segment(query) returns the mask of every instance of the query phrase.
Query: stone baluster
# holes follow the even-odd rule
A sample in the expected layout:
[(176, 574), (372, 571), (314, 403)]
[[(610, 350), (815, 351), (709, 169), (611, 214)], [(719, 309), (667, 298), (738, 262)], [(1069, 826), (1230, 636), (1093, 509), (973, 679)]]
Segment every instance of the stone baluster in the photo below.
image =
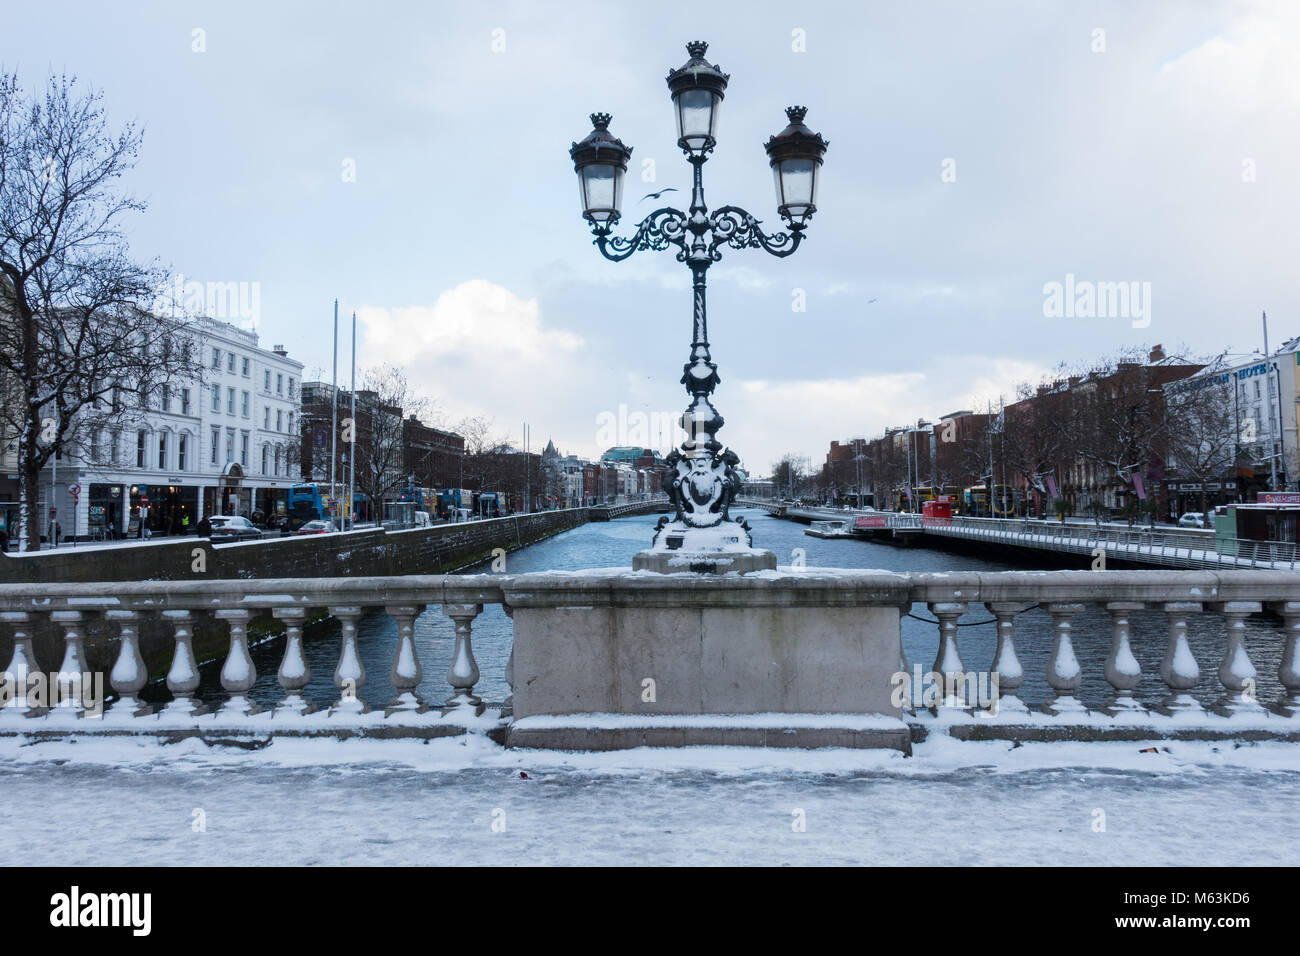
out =
[(386, 606), (386, 611), (398, 624), (398, 643), (389, 677), (395, 690), (395, 696), (386, 709), (385, 716), (395, 713), (424, 713), (428, 708), (416, 691), (423, 676), (414, 639), (414, 620), (425, 610), (423, 605)]
[(455, 645), (451, 662), (447, 674), (447, 680), (453, 689), (453, 695), (447, 699), (442, 710), (444, 715), (454, 711), (460, 714), (472, 713), (477, 716), (482, 714), (485, 706), (481, 699), (472, 691), (480, 675), (473, 653), (471, 636), (473, 619), (482, 611), (482, 604), (445, 604), (442, 611), (453, 620), (455, 628)]
[[(508, 694), (501, 708), (500, 716), (504, 718), (513, 717), (514, 659), (514, 644), (512, 635), (511, 648), (505, 668), (505, 679), (508, 689)], [(506, 604), (502, 604), (502, 608), (506, 615), (513, 623), (513, 608)]]
[(1276, 606), (1284, 621), (1283, 632), (1284, 645), (1282, 658), (1278, 673), (1278, 680), (1285, 690), (1275, 709), (1281, 714), (1290, 717), (1300, 717), (1300, 602), (1281, 602)]
[(1044, 712), (1055, 715), (1076, 714), (1086, 713), (1086, 709), (1074, 695), (1081, 683), (1081, 668), (1073, 650), (1071, 628), (1071, 619), (1085, 607), (1080, 603), (1048, 603), (1047, 608), (1053, 620), (1054, 640), (1047, 668), (1047, 679), (1054, 692), (1052, 698), (1043, 708)]
[(7, 704), (0, 698), (0, 718), (11, 717), (25, 717), (39, 712), (38, 702), (29, 697), (29, 683), (39, 670), (34, 651), (32, 634), (29, 628), (30, 618), (28, 612), (16, 611), (12, 612), (0, 612), (0, 621), (13, 626), (13, 647), (10, 661), (2, 678), (12, 682), (12, 697)]
[(358, 623), (364, 610), (359, 606), (329, 607), (330, 614), (339, 621), (341, 638), (339, 659), (333, 676), (334, 682), (340, 691), (340, 697), (330, 713), (363, 714), (369, 712), (369, 706), (360, 698), (360, 689), (366, 679), (366, 672), (360, 657), (357, 643)]
[(1167, 714), (1192, 713), (1200, 712), (1202, 708), (1188, 692), (1195, 687), (1199, 679), (1199, 667), (1187, 641), (1187, 620), (1190, 613), (1201, 611), (1201, 602), (1166, 602), (1161, 605), (1167, 617), (1169, 635), (1166, 653), (1162, 661), (1160, 672), (1162, 679), (1170, 689), (1171, 693), (1160, 709)]
[(153, 709), (138, 698), (147, 681), (148, 673), (140, 650), (138, 629), (142, 614), (133, 610), (107, 610), (106, 617), (109, 621), (118, 622), (120, 630), (120, 644), (118, 654), (110, 675), (110, 684), (119, 699), (108, 711), (106, 717), (116, 722), (127, 721), (150, 714)]
[(940, 698), (944, 707), (961, 707), (965, 705), (964, 696), (965, 674), (957, 643), (957, 620), (967, 609), (967, 602), (930, 602), (927, 607), (938, 619), (940, 642), (933, 670), (941, 678)]
[(229, 622), (230, 640), (228, 653), (220, 674), (221, 686), (230, 696), (219, 712), (220, 717), (242, 718), (252, 716), (260, 712), (261, 708), (254, 704), (247, 696), (256, 683), (257, 672), (247, 644), (247, 625), (253, 615), (249, 610), (241, 608), (218, 610), (215, 614), (216, 618)]
[(278, 680), (286, 696), (273, 710), (276, 716), (301, 716), (313, 713), (314, 707), (302, 693), (310, 682), (311, 672), (303, 651), (302, 628), (306, 615), (305, 609), (300, 607), (274, 608), (272, 613), (275, 618), (284, 622), (286, 627), (286, 645), (277, 674)]
[(1115, 691), (1114, 700), (1102, 710), (1113, 717), (1128, 714), (1142, 714), (1144, 710), (1133, 694), (1141, 679), (1141, 668), (1132, 652), (1130, 620), (1131, 612), (1145, 607), (1144, 602), (1114, 601), (1104, 604), (1110, 615), (1112, 627), (1112, 646), (1104, 667), (1105, 677)]
[(1257, 699), (1257, 671), (1250, 658), (1245, 643), (1246, 617), (1262, 610), (1262, 603), (1246, 601), (1221, 602), (1215, 607), (1225, 618), (1225, 652), (1218, 668), (1218, 677), (1225, 690), (1225, 697), (1214, 705), (1214, 711), (1223, 715), (1248, 714), (1264, 715), (1264, 709)]
[(91, 678), (86, 662), (84, 646), (83, 611), (56, 611), (51, 614), (51, 622), (64, 628), (65, 651), (62, 661), (47, 692), (52, 709), (56, 712), (82, 714), (86, 709), (86, 684)]
[(1025, 713), (1029, 710), (1017, 694), (1023, 683), (1023, 668), (1017, 654), (1014, 642), (1014, 617), (1028, 609), (1028, 605), (1018, 602), (985, 602), (985, 609), (996, 617), (997, 626), (997, 645), (992, 670), (997, 676), (997, 686), (994, 700), (988, 709), (995, 715), (1004, 711), (1011, 713)]
[[(915, 705), (914, 698), (916, 689), (913, 684), (910, 661), (902, 644), (900, 627), (899, 662), (899, 672), (905, 677), (903, 686), (905, 691), (901, 707), (902, 713), (915, 715)], [(900, 609), (900, 614), (905, 615), (910, 611), (910, 605)]]
[(168, 610), (162, 612), (162, 617), (172, 625), (175, 645), (172, 662), (166, 677), (166, 684), (174, 699), (162, 709), (161, 716), (193, 717), (207, 713), (207, 708), (196, 699), (195, 695), (200, 685), (200, 676), (192, 645), (193, 636), (192, 625), (194, 616), (191, 610)]

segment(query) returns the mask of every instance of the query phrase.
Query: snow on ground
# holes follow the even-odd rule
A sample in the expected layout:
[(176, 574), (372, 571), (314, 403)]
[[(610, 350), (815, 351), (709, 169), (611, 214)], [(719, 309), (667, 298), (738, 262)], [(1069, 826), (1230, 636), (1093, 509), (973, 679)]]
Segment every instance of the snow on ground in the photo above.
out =
[[(277, 740), (261, 751), (211, 747), (190, 739), (170, 746), (132, 738), (26, 745), (15, 739), (0, 740), (0, 785), (9, 821), (25, 839), (0, 843), (0, 864), (90, 865), (425, 864), (549, 865), (554, 864), (753, 864), (1296, 865), (1300, 858), (1292, 833), (1300, 795), (1300, 752), (1290, 744), (1160, 743), (1152, 754), (1143, 743), (1011, 744), (959, 742), (940, 735), (918, 746), (912, 759), (893, 752), (768, 750), (744, 748), (643, 749), (605, 754), (506, 750), (478, 735), (429, 741)], [(206, 830), (195, 832), (200, 809)]]

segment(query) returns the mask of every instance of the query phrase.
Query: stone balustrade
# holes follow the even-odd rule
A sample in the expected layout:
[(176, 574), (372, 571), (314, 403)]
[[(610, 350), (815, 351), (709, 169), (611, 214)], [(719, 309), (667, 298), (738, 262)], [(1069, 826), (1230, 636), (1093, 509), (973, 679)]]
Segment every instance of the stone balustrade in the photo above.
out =
[[(0, 715), (0, 734), (133, 733), (216, 735), (436, 736), (474, 729), (516, 736), (522, 745), (554, 746), (556, 740), (593, 740), (588, 727), (614, 727), (616, 741), (572, 746), (628, 746), (640, 743), (744, 742), (857, 746), (854, 735), (897, 725), (913, 738), (941, 727), (956, 736), (1049, 739), (1060, 737), (1267, 737), (1300, 741), (1300, 571), (1096, 571), (916, 573), (784, 568), (745, 576), (600, 572), (33, 585), (0, 585), (0, 624), (14, 639)], [(507, 684), (527, 683), (523, 709), (485, 703), (475, 692), (480, 674), (473, 648), (473, 621), (490, 604), (500, 604), (515, 620), (515, 647), (506, 675)], [(940, 697), (923, 707), (911, 693), (893, 707), (883, 702), (893, 681), (914, 671), (903, 650), (901, 615), (933, 615), (936, 654), (931, 670), (945, 678)], [(445, 700), (424, 700), (414, 621), (436, 607), (451, 620), (455, 631)], [(323, 613), (338, 621), (337, 699), (318, 709), (303, 693), (311, 678), (303, 648), (305, 624)], [(378, 610), (396, 621), (389, 701), (366, 701), (357, 621)], [(101, 714), (88, 714), (83, 694), (86, 625), (96, 618), (117, 628), (121, 643), (107, 679), (115, 698)], [(249, 696), (257, 677), (249, 649), (248, 622), (268, 613), (284, 628), (279, 700), (269, 707)], [(1050, 615), (1051, 641), (1044, 675), (1051, 697), (1033, 709), (1019, 697), (1027, 676), (1016, 632), (1023, 615), (1035, 610)], [(230, 644), (218, 676), (226, 700), (217, 707), (199, 702), (200, 673), (190, 639), (200, 618), (225, 622)], [(172, 701), (155, 709), (140, 698), (147, 680), (137, 634), (147, 616), (170, 628), (174, 646), (165, 680)], [(29, 679), (38, 672), (31, 635), (37, 624), (58, 627), (65, 638), (57, 699), (33, 700)], [(1281, 659), (1271, 700), (1257, 693), (1260, 678), (1245, 641), (1248, 618), (1270, 611)], [(1080, 701), (1080, 647), (1108, 650), (1102, 671), (1112, 696), (1100, 706)], [(1208, 615), (1221, 635), (1214, 661), (1198, 660), (1188, 644), (1189, 623)], [(962, 628), (974, 618), (996, 630), (996, 648), (988, 661), (969, 661)], [(1143, 673), (1133, 649), (1157, 639), (1165, 650), (1157, 674)], [(997, 675), (996, 707), (971, 697), (969, 675)], [(1134, 633), (1133, 616), (1151, 610), (1162, 613), (1162, 634)], [(1110, 628), (1081, 632), (1076, 624), (1087, 607), (1103, 609)], [(1218, 701), (1208, 708), (1198, 701), (1208, 682), (1218, 682)], [(657, 678), (656, 707), (645, 704), (644, 677)], [(809, 734), (821, 719), (835, 724), (835, 735)], [(562, 718), (570, 736), (546, 736)], [(714, 739), (701, 729), (727, 726), (729, 733)], [(1152, 686), (1164, 688), (1160, 700), (1150, 701)]]

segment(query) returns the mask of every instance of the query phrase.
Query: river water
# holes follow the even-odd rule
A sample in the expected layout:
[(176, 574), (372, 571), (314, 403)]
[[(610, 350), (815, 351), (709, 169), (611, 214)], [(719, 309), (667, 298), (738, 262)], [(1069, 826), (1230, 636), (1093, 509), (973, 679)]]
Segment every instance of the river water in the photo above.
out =
[[(780, 565), (792, 563), (796, 549), (803, 549), (806, 566), (918, 572), (1025, 570), (1026, 566), (916, 547), (902, 548), (856, 539), (820, 539), (805, 535), (803, 525), (771, 517), (760, 511), (746, 510), (742, 513), (753, 527), (755, 545), (775, 551)], [(657, 514), (586, 524), (506, 556), (508, 573), (629, 566), (634, 553), (649, 546)], [(473, 648), (482, 675), (476, 691), (487, 701), (501, 701), (510, 693), (503, 677), (512, 639), (512, 625), (499, 605), (486, 605), (473, 626)], [(1102, 608), (1090, 606), (1073, 620), (1075, 651), (1084, 672), (1079, 697), (1091, 708), (1109, 703), (1112, 693), (1102, 670), (1110, 645), (1109, 617)], [(453, 622), (433, 606), (416, 621), (415, 638), (424, 676), (417, 691), (426, 702), (438, 705), (452, 693), (446, 681), (454, 639)], [(395, 694), (389, 677), (396, 640), (396, 624), (380, 610), (366, 616), (359, 625), (359, 647), (367, 678), (359, 695), (374, 707), (383, 707)], [(1016, 644), (1026, 677), (1019, 696), (1031, 705), (1045, 701), (1051, 694), (1045, 675), (1052, 640), (1051, 619), (1045, 610), (1035, 609), (1016, 618)], [(1146, 703), (1158, 702), (1167, 693), (1158, 675), (1167, 640), (1165, 617), (1159, 610), (1145, 610), (1132, 614), (1133, 648), (1144, 674), (1137, 696)], [(1191, 617), (1188, 638), (1202, 673), (1195, 695), (1206, 706), (1222, 695), (1216, 672), (1223, 648), (1223, 618), (1209, 613)], [(306, 694), (322, 707), (338, 699), (332, 679), (339, 649), (338, 622), (328, 621), (315, 629), (304, 650), (313, 675)], [(1281, 692), (1276, 677), (1282, 650), (1280, 629), (1268, 621), (1251, 619), (1247, 625), (1247, 646), (1258, 673), (1259, 698), (1270, 703)], [(958, 632), (959, 650), (967, 670), (984, 672), (990, 668), (996, 643), (995, 624), (981, 606), (972, 606)], [(903, 645), (910, 662), (927, 672), (934, 661), (938, 644), (937, 626), (926, 608), (917, 604), (903, 623)], [(251, 696), (265, 706), (283, 697), (276, 676), (285, 641), (281, 637), (253, 647), (252, 654), (259, 676)], [(213, 704), (226, 699), (219, 685), (220, 660), (204, 664), (200, 697)], [(484, 573), (491, 569), (485, 564), (466, 571)], [(150, 688), (166, 700), (166, 689)]]

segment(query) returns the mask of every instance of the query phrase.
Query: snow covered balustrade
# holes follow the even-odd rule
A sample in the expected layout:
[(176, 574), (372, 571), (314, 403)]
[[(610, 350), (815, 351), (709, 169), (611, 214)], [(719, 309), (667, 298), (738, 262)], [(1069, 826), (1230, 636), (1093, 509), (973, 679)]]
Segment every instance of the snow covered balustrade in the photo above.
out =
[[(0, 623), (15, 639), (0, 704), (0, 734), (40, 737), (76, 734), (130, 734), (259, 742), (274, 736), (417, 737), (485, 733), (512, 746), (584, 749), (710, 744), (910, 748), (910, 742), (934, 732), (964, 739), (1300, 739), (1300, 573), (1285, 571), (1096, 571), (900, 574), (878, 571), (782, 568), (745, 574), (666, 574), (615, 569), (521, 574), (0, 586)], [(514, 642), (505, 676), (514, 696), (498, 705), (485, 704), (474, 691), (480, 676), (472, 645), (474, 619), (490, 604), (501, 604), (513, 620)], [(441, 611), (455, 624), (446, 701), (425, 702), (414, 629), (417, 616)], [(379, 610), (396, 621), (389, 699), (367, 701), (357, 625), (363, 615)], [(313, 708), (304, 691), (311, 679), (303, 649), (305, 624), (325, 613), (339, 622), (334, 702)], [(278, 701), (260, 707), (251, 699), (256, 675), (249, 649), (249, 622), (269, 614), (284, 628)], [(137, 637), (145, 619), (161, 621), (173, 637), (166, 683), (173, 700), (155, 710), (140, 702), (147, 676)], [(106, 621), (121, 638), (107, 682), (115, 696), (105, 708), (91, 706), (84, 683), (86, 629), (94, 621)], [(222, 622), (230, 637), (220, 676), (223, 702), (201, 702), (192, 633), (199, 621)], [(35, 690), (34, 630), (57, 627), (65, 645), (60, 670)], [(911, 664), (904, 653), (902, 615), (927, 616), (925, 631), (937, 648), (934, 665)], [(928, 669), (943, 678), (932, 700), (910, 682), (915, 672)], [(1029, 685), (1044, 678), (1051, 694), (1039, 707), (1027, 704)], [(1247, 648), (1247, 632), (1258, 654), (1269, 654), (1268, 674), (1258, 672)]]
[[(963, 739), (1055, 740), (1060, 739), (1281, 739), (1300, 742), (1300, 574), (1287, 571), (1019, 571), (1018, 572), (912, 574), (911, 601), (925, 605), (938, 621), (939, 647), (931, 673), (946, 675), (942, 689), (918, 704), (913, 681), (902, 694), (917, 734), (938, 730)], [(1016, 642), (1017, 619), (1031, 610), (1050, 616), (1051, 641), (1044, 672), (1052, 694), (1040, 707), (1031, 708), (1018, 696), (1026, 677)], [(1138, 613), (1159, 612), (1164, 624), (1163, 656), (1157, 668), (1165, 693), (1156, 700), (1141, 700), (1140, 685), (1153, 683), (1138, 663), (1133, 620)], [(958, 635), (959, 619), (969, 614), (992, 617), (997, 642), (981, 688), (979, 676), (963, 662)], [(1267, 698), (1259, 690), (1274, 683), (1257, 671), (1246, 646), (1247, 621), (1265, 614), (1280, 618), (1281, 626), (1265, 631), (1265, 644), (1280, 654), (1274, 692)], [(1082, 641), (1095, 659), (1108, 647), (1102, 670), (1110, 699), (1089, 709), (1080, 699), (1080, 688), (1088, 678), (1075, 651)], [(1215, 627), (1215, 680), (1220, 691), (1204, 680), (1188, 637), (1193, 621)], [(1080, 632), (1077, 625), (1089, 608), (1104, 612), (1105, 627)], [(1216, 699), (1207, 707), (1196, 699), (1207, 693)], [(915, 674), (917, 668), (904, 660), (904, 670)], [(993, 682), (992, 700), (985, 699), (988, 683)], [(1142, 657), (1153, 648), (1144, 643)]]
[[(368, 736), (425, 738), (461, 734), (469, 727), (488, 731), (497, 725), (473, 691), (480, 677), (472, 648), (472, 621), (487, 603), (502, 604), (502, 575), (455, 575), (262, 580), (33, 585), (0, 585), (0, 624), (9, 626), (14, 638), (12, 658), (4, 676), (6, 692), (0, 702), (0, 734), (147, 733), (168, 737)], [(424, 677), (414, 638), (414, 620), (431, 607), (438, 607), (454, 622), (455, 646), (447, 677), (452, 693), (442, 705), (426, 703), (416, 691)], [(367, 703), (361, 695), (367, 676), (358, 651), (358, 621), (370, 611), (384, 611), (398, 624), (389, 678), (395, 694), (386, 702)], [(329, 707), (314, 707), (303, 694), (312, 677), (303, 650), (304, 624), (323, 613), (339, 621), (340, 649), (332, 679), (340, 695)], [(284, 652), (276, 675), (284, 696), (274, 707), (258, 708), (248, 696), (257, 678), (248, 642), (248, 622), (268, 612), (284, 626)], [(226, 702), (215, 708), (199, 702), (200, 673), (191, 642), (195, 624), (206, 615), (229, 628), (229, 648), (219, 675)], [(139, 628), (147, 616), (160, 620), (173, 632), (174, 648), (165, 682), (173, 700), (157, 709), (144, 705), (139, 696), (147, 681), (147, 669), (140, 653)], [(116, 699), (105, 708), (95, 699), (85, 661), (85, 627), (99, 615), (120, 630), (120, 646), (108, 680)], [(65, 653), (57, 672), (46, 676), (36, 668), (32, 634), (44, 619), (64, 631)]]

